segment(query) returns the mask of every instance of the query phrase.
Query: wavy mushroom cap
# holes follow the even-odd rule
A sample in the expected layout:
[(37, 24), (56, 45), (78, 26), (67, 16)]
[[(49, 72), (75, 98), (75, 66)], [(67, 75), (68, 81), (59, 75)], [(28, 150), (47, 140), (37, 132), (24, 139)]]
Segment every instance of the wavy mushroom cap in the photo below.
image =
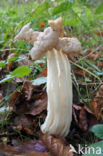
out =
[(81, 44), (78, 39), (73, 37), (72, 38), (62, 37), (64, 38), (59, 38), (59, 41), (56, 47), (57, 50), (61, 50), (59, 49), (63, 50), (64, 53), (69, 54), (71, 53), (76, 54), (80, 54), (81, 52)]
[(44, 56), (46, 52), (54, 48), (55, 48), (58, 43), (59, 39), (59, 35), (57, 31), (52, 31), (54, 30), (50, 27), (46, 28), (43, 33), (42, 31), (37, 38), (37, 39), (36, 43), (35, 41), (33, 47), (30, 52), (30, 55), (33, 60), (39, 59)]

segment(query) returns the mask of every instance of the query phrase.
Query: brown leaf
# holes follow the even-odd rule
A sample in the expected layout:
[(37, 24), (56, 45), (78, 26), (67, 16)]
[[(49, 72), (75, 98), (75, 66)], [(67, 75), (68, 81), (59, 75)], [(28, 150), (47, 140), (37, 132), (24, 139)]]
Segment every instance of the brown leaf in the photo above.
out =
[(76, 123), (78, 126), (78, 121), (77, 116), (74, 109), (72, 110), (73, 112), (73, 116)]
[(1, 103), (2, 98), (3, 100), (3, 96), (1, 92), (0, 95), (0, 105)]
[(40, 27), (43, 28), (45, 27), (45, 22), (43, 21), (40, 22)]
[(40, 77), (47, 77), (47, 68), (45, 68), (42, 73), (41, 75), (40, 73)]
[(90, 101), (90, 104), (93, 112), (97, 118), (98, 120), (102, 118), (103, 120), (103, 85), (101, 85), (99, 89), (96, 94), (96, 95), (94, 99)]
[[(23, 114), (20, 114), (20, 115), (14, 117), (13, 122), (14, 123), (14, 126), (17, 126), (15, 128), (19, 129), (19, 130), (26, 130), (26, 127), (27, 129), (31, 129), (32, 130), (32, 126), (33, 126), (33, 118), (31, 116), (27, 116)], [(21, 127), (21, 128), (20, 127)], [(20, 129), (19, 128), (20, 128)]]
[(10, 100), (8, 101), (10, 105), (10, 106), (14, 106), (17, 101), (19, 101), (20, 94), (21, 90), (17, 90), (13, 92), (10, 96)]
[(40, 138), (46, 146), (47, 148), (53, 156), (73, 156), (73, 153), (71, 152), (70, 151), (71, 148), (70, 147), (65, 145), (62, 139), (56, 137), (52, 135), (46, 134), (44, 134), (40, 133), (39, 136), (40, 134)]
[[(7, 68), (9, 71), (12, 66), (14, 61), (10, 61), (12, 62), (8, 62), (7, 67)], [(8, 59), (18, 56), (17, 55), (16, 53), (12, 53), (8, 55)]]
[(47, 94), (45, 93), (43, 93), (39, 95), (40, 97), (40, 98), (36, 100), (32, 106), (31, 110), (26, 113), (27, 114), (33, 115), (34, 116), (39, 114), (44, 110), (46, 110), (47, 106)]
[(86, 131), (88, 128), (88, 123), (87, 116), (86, 112), (84, 108), (82, 108), (80, 112), (79, 119), (79, 126), (81, 130)]
[(17, 126), (13, 126), (14, 131), (15, 130), (17, 130), (21, 131), (21, 130), (26, 132), (26, 134), (33, 135), (34, 135), (34, 134), (33, 130), (30, 129), (21, 125)]
[(103, 31), (95, 30), (94, 33), (99, 36), (102, 36), (103, 38)]
[[(36, 156), (40, 154), (40, 155), (42, 154), (44, 156), (49, 156), (47, 152), (47, 148), (46, 150), (45, 145), (43, 145), (42, 141), (38, 140), (36, 141), (30, 140), (32, 141), (25, 142), (19, 145), (14, 147), (15, 146), (11, 146), (6, 144), (1, 143), (0, 146), (0, 154), (8, 156), (17, 156), (15, 155), (22, 156), (29, 156), (31, 155), (32, 156), (33, 152), (34, 154), (35, 152)], [(30, 155), (28, 155), (29, 153)]]
[(35, 152), (27, 152), (26, 151), (25, 156), (51, 156), (47, 153)]
[(86, 52), (85, 56), (86, 54), (86, 58), (90, 59), (91, 61), (95, 61), (99, 59), (101, 56), (101, 50), (102, 52), (101, 48), (98, 48), (98, 47), (93, 51), (89, 50), (91, 49), (86, 50), (85, 54)]
[(82, 131), (86, 131), (94, 125), (98, 123), (98, 122), (94, 114), (86, 105), (82, 106), (80, 106), (73, 104), (73, 114), (74, 120), (76, 124), (76, 126), (78, 126)]
[(33, 92), (33, 88), (34, 88), (31, 81), (25, 81), (24, 86), (23, 84), (22, 92), (24, 93), (25, 97), (27, 100), (28, 102), (30, 100)]
[(77, 70), (74, 69), (71, 71), (75, 74), (84, 76), (83, 75), (89, 76), (88, 72), (86, 72), (82, 70)]

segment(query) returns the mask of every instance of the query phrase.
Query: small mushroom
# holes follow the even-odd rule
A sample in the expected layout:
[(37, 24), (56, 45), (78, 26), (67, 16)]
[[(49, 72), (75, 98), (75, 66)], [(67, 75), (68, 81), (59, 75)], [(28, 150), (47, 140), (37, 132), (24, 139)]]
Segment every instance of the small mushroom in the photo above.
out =
[[(63, 37), (64, 31), (63, 33), (62, 23), (62, 19), (61, 17), (55, 20), (48, 21), (49, 27), (44, 30), (44, 32), (33, 32), (28, 26), (30, 25), (29, 24), (23, 27), (20, 32), (17, 36), (16, 39), (23, 39), (33, 44), (33, 47), (30, 52), (30, 55), (33, 60), (39, 59), (40, 58), (46, 54), (47, 58), (48, 73), (47, 80), (47, 89), (48, 101), (47, 112), (47, 116), (44, 123), (41, 127), (42, 132), (45, 133), (53, 134), (61, 136), (65, 136), (67, 135), (69, 131), (72, 118), (72, 89), (71, 70), (69, 61), (67, 57), (67, 54), (72, 53), (76, 54), (80, 53), (81, 49), (81, 45), (79, 41), (75, 38), (71, 38)], [(25, 27), (28, 27), (28, 28), (24, 30)], [(32, 40), (29, 39), (32, 38)]]

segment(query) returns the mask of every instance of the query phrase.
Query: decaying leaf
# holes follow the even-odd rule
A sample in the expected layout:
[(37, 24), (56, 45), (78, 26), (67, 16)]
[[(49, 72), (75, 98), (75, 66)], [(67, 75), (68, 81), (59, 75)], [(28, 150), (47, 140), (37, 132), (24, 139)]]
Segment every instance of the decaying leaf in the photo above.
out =
[(1, 103), (2, 98), (3, 100), (3, 96), (1, 92), (0, 95), (0, 105)]
[(5, 144), (1, 143), (0, 146), (0, 155), (11, 156), (17, 156), (15, 155), (20, 156), (33, 156), (31, 155), (35, 154), (35, 156), (49, 156), (48, 152), (44, 144), (40, 140), (36, 141), (30, 140), (32, 141), (25, 142), (17, 146), (12, 146)]
[(102, 36), (103, 38), (103, 31), (95, 30), (94, 33), (99, 36)]
[(13, 106), (13, 111), (17, 114), (30, 114), (34, 116), (39, 114), (40, 113), (44, 110), (46, 109), (47, 105), (47, 97), (46, 93), (39, 89), (41, 87), (38, 87), (39, 90), (38, 91), (36, 86), (34, 87), (30, 81), (27, 81), (23, 84), (25, 85), (13, 93), (12, 92), (11, 97), (9, 101), (10, 105)]
[(40, 27), (43, 28), (45, 27), (45, 22), (43, 21), (40, 22)]
[(31, 110), (26, 113), (27, 114), (33, 115), (34, 116), (39, 114), (44, 110), (46, 110), (47, 106), (47, 97), (46, 93), (41, 93), (40, 95), (39, 93), (39, 98), (36, 100), (32, 106)]
[(84, 108), (82, 108), (80, 112), (79, 119), (79, 127), (84, 131), (86, 131), (88, 128), (88, 122), (86, 112)]
[(98, 123), (98, 122), (94, 114), (86, 105), (82, 106), (80, 106), (73, 104), (73, 117), (75, 122), (78, 128), (79, 127), (84, 133), (86, 131), (94, 125)]
[(34, 130), (33, 126), (34, 128), (33, 119), (31, 116), (23, 115), (24, 114), (16, 116), (15, 115), (13, 122), (14, 124), (13, 129), (18, 130), (20, 130), (21, 132), (21, 130), (26, 132), (28, 134), (32, 135), (35, 133), (33, 132)]
[(101, 56), (101, 49), (99, 49), (98, 47), (93, 51), (92, 52), (89, 48), (86, 52), (86, 58), (90, 59), (91, 61), (95, 61), (99, 59)]
[(39, 133), (40, 137), (40, 138), (43, 142), (47, 148), (53, 156), (73, 156), (73, 153), (70, 151), (71, 149), (69, 145), (67, 147), (63, 140), (52, 135)]
[(86, 72), (82, 70), (77, 70), (73, 69), (72, 72), (75, 74), (84, 76), (83, 75), (89, 76), (90, 75)]
[(25, 97), (27, 100), (28, 102), (30, 100), (33, 92), (33, 88), (34, 88), (31, 81), (25, 81), (23, 86), (22, 91), (24, 92), (25, 96)]
[(90, 105), (91, 103), (91, 108), (93, 112), (97, 118), (97, 119), (101, 119), (102, 118), (103, 120), (103, 85), (101, 85), (97, 93), (96, 94), (95, 98), (92, 100), (91, 99)]
[[(8, 55), (8, 59), (10, 59), (16, 57), (18, 55), (16, 53), (12, 53)], [(12, 66), (14, 61), (10, 61), (9, 63), (8, 61), (7, 68), (9, 70), (10, 70)], [(14, 68), (14, 67), (13, 66), (13, 68)]]

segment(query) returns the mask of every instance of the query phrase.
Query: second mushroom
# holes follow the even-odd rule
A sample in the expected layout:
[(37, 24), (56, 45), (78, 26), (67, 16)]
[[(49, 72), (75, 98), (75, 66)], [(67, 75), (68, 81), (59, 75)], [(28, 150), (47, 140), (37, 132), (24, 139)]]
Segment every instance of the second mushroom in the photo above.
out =
[(61, 136), (65, 136), (67, 135), (69, 131), (72, 118), (72, 88), (71, 71), (70, 64), (68, 59), (67, 54), (71, 53), (76, 54), (76, 53), (80, 53), (81, 49), (81, 45), (79, 41), (75, 38), (71, 38), (63, 37), (64, 34), (62, 26), (62, 19), (61, 17), (57, 19), (53, 21), (53, 20), (48, 21), (49, 27), (44, 30), (44, 32), (37, 32), (33, 31), (30, 27), (30, 24), (25, 25), (21, 30), (17, 36), (14, 38), (17, 40), (24, 40), (34, 45), (30, 52), (30, 55), (33, 60), (39, 59), (45, 55), (47, 56), (47, 66), (48, 68), (47, 85), (48, 104), (47, 109), (47, 116), (44, 123), (41, 127), (42, 132), (45, 133), (53, 134)]

